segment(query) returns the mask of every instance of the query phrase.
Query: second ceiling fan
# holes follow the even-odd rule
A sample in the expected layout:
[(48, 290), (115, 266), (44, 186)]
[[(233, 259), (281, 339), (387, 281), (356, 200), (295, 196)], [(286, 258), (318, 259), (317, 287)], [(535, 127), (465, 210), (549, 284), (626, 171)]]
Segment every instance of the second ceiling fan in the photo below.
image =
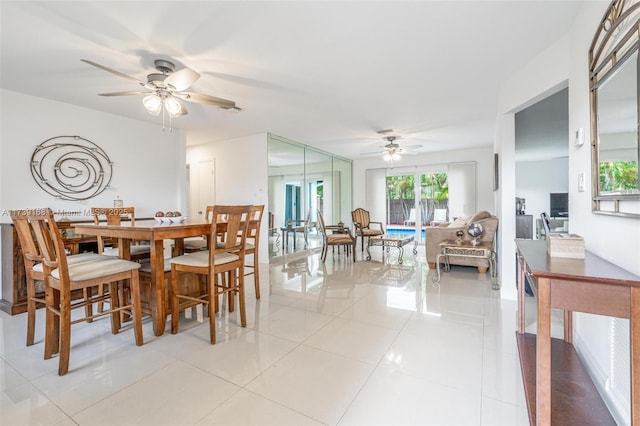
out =
[(383, 138), (387, 143), (381, 147), (383, 151), (367, 152), (360, 154), (363, 155), (370, 155), (375, 154), (382, 155), (383, 160), (389, 162), (401, 160), (401, 154), (416, 154), (418, 153), (412, 150), (422, 148), (422, 144), (416, 144), (414, 145), (401, 147), (397, 141), (402, 138), (397, 135), (391, 135), (388, 133), (393, 133), (392, 129), (376, 132), (381, 135), (386, 135)]

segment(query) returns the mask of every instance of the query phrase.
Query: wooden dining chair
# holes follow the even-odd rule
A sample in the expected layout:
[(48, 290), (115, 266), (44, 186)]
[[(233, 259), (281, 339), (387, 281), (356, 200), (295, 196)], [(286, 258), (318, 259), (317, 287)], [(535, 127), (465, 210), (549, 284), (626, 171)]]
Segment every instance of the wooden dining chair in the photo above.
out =
[[(36, 311), (39, 303), (41, 306), (45, 306), (44, 292), (39, 292), (43, 295), (40, 296), (36, 288), (36, 281), (44, 282), (44, 271), (42, 263), (42, 256), (40, 253), (37, 242), (34, 238), (32, 227), (27, 217), (27, 210), (11, 210), (10, 213), (19, 242), (25, 269), (25, 273), (27, 288), (27, 328), (26, 345), (30, 346), (34, 344)], [(73, 255), (67, 257), (69, 264), (81, 263), (81, 262), (101, 259), (102, 257), (95, 253), (84, 253)], [(92, 304), (84, 304), (86, 315), (89, 319), (92, 315)], [(88, 292), (92, 289), (84, 289), (84, 301), (88, 299)]]
[(253, 264), (245, 263), (245, 271), (248, 267), (251, 271), (245, 273), (245, 276), (254, 274), (254, 283), (256, 299), (260, 299), (259, 263), (259, 255), (258, 250), (260, 242), (260, 234), (262, 217), (264, 212), (264, 205), (254, 205), (251, 210), (250, 219), (248, 226), (245, 249), (245, 254), (253, 257)]
[[(97, 225), (104, 223), (117, 226), (121, 225), (123, 219), (128, 219), (133, 226), (135, 223), (135, 207), (92, 207), (91, 212), (94, 222)], [(103, 255), (120, 257), (120, 250), (117, 239), (106, 238), (101, 236), (97, 236), (98, 249), (98, 253)], [(150, 245), (146, 244), (139, 244), (139, 242), (131, 241), (129, 260), (140, 262), (150, 258)], [(104, 285), (98, 285), (98, 293), (101, 297), (104, 293)], [(99, 312), (103, 312), (104, 308), (103, 302), (99, 302), (97, 308)], [(121, 297), (124, 301), (127, 296), (127, 290), (124, 288)]]
[[(204, 235), (197, 237), (189, 237), (184, 239), (184, 252), (187, 253), (204, 250), (208, 250), (208, 242), (207, 237)], [(213, 206), (207, 206), (205, 210), (205, 214), (204, 218), (206, 223), (211, 223), (211, 218), (213, 210)]]
[[(106, 208), (98, 207), (91, 207), (91, 213), (95, 224), (105, 223), (118, 226), (121, 225), (123, 219), (128, 219), (133, 226), (135, 223), (135, 207), (110, 207)], [(119, 249), (117, 240), (97, 236), (98, 246), (98, 253), (113, 256), (119, 256)], [(130, 249), (130, 260), (139, 261), (150, 258), (150, 245), (141, 243), (137, 241), (132, 241)]]
[[(110, 289), (109, 294), (110, 310), (92, 315), (93, 318), (110, 314), (112, 333), (117, 334), (121, 327), (120, 312), (125, 311), (132, 315), (135, 338), (137, 346), (143, 345), (141, 317), (139, 280), (138, 275), (139, 263), (113, 257), (103, 256), (98, 260), (79, 263), (69, 263), (62, 238), (54, 218), (52, 210), (48, 208), (27, 210), (27, 217), (32, 227), (42, 259), (45, 287), (46, 322), (45, 339), (45, 359), (51, 358), (54, 354), (59, 353), (58, 375), (63, 375), (68, 372), (71, 346), (71, 325), (87, 319), (85, 318), (71, 320), (72, 291), (83, 290), (104, 283), (109, 283)], [(121, 303), (118, 299), (118, 286), (122, 286), (126, 282), (130, 283), (132, 303)], [(81, 303), (93, 303), (101, 298), (97, 296)]]
[(353, 261), (355, 262), (355, 253), (356, 241), (354, 237), (353, 237), (349, 228), (333, 225), (329, 226), (325, 225), (324, 219), (321, 212), (317, 210), (317, 217), (323, 237), (323, 245), (321, 257), (323, 262), (325, 262), (328, 249), (329, 246), (341, 246), (345, 248), (345, 252), (347, 255), (351, 253), (353, 257)]
[[(200, 251), (176, 257), (171, 259), (171, 334), (176, 334), (178, 330), (180, 311), (203, 303), (208, 306), (210, 329), (210, 341), (212, 345), (216, 343), (215, 320), (218, 304), (218, 296), (227, 294), (229, 308), (232, 312), (236, 293), (239, 297), (239, 308), (242, 328), (246, 326), (244, 284), (245, 244), (252, 205), (243, 206), (213, 206), (210, 236), (211, 246), (210, 250)], [(197, 274), (206, 280), (206, 288), (202, 294), (195, 296), (184, 291), (180, 287), (178, 276), (179, 272)], [(216, 239), (220, 231), (218, 224), (224, 224), (225, 232), (224, 238)], [(224, 275), (226, 279), (219, 279), (218, 275)]]

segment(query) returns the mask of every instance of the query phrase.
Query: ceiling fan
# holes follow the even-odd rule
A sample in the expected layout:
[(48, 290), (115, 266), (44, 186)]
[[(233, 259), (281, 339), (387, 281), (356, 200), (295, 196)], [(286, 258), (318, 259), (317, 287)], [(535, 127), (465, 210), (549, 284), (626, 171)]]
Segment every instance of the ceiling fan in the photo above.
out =
[(201, 77), (199, 73), (186, 67), (176, 71), (174, 63), (168, 60), (158, 59), (153, 62), (157, 72), (148, 74), (145, 82), (136, 78), (89, 60), (81, 59), (81, 61), (93, 66), (121, 77), (135, 82), (147, 90), (141, 91), (128, 91), (105, 93), (101, 93), (100, 96), (121, 96), (140, 95), (144, 96), (142, 101), (145, 108), (151, 115), (167, 114), (171, 119), (187, 114), (187, 109), (182, 101), (186, 101), (215, 106), (222, 109), (239, 111), (242, 109), (237, 107), (234, 101), (189, 91), (186, 90)]
[(382, 154), (382, 158), (384, 161), (391, 162), (402, 159), (400, 154), (418, 154), (411, 150), (422, 148), (421, 144), (402, 147), (398, 144), (397, 140), (401, 138), (399, 135), (388, 135), (393, 132), (392, 128), (387, 130), (379, 131), (378, 134), (385, 135), (383, 139), (388, 142), (382, 146), (383, 151), (379, 151), (363, 153), (360, 155)]

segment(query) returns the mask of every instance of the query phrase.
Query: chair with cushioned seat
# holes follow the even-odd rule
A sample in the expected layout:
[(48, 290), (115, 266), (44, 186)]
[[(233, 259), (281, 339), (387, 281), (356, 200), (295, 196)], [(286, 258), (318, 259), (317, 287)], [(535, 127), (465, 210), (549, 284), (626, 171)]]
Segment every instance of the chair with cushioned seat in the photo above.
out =
[[(207, 245), (208, 243), (206, 236), (199, 236), (197, 237), (189, 237), (184, 239), (184, 252), (189, 253), (208, 249)], [(207, 206), (205, 213), (205, 223), (211, 223), (211, 219), (212, 211), (213, 206)], [(173, 257), (177, 256), (174, 253)]]
[[(241, 326), (246, 327), (244, 284), (245, 244), (252, 205), (243, 206), (213, 206), (210, 236), (211, 245), (209, 250), (200, 251), (171, 258), (171, 334), (177, 334), (179, 323), (179, 311), (201, 304), (208, 305), (210, 328), (210, 341), (212, 345), (216, 343), (215, 319), (218, 303), (218, 295), (227, 294), (229, 310), (233, 312), (234, 298), (238, 293)], [(206, 291), (201, 294), (195, 296), (184, 291), (178, 280), (179, 272), (195, 274), (206, 279)], [(226, 228), (225, 235), (218, 239), (218, 223), (224, 223)], [(219, 280), (218, 275), (225, 275), (225, 280)]]
[(323, 215), (319, 210), (317, 213), (318, 222), (323, 236), (323, 245), (321, 257), (323, 262), (325, 262), (328, 249), (329, 246), (343, 246), (347, 255), (351, 253), (353, 257), (353, 261), (355, 262), (355, 253), (356, 241), (348, 228), (340, 226), (334, 225), (329, 226), (325, 225)]
[[(50, 208), (27, 210), (27, 218), (30, 223), (41, 254), (45, 286), (46, 329), (45, 334), (45, 359), (51, 358), (54, 354), (59, 353), (58, 375), (63, 375), (68, 372), (71, 346), (71, 325), (88, 318), (71, 319), (72, 291), (83, 290), (105, 283), (110, 283), (109, 295), (110, 311), (93, 315), (92, 318), (107, 315), (111, 316), (111, 330), (113, 334), (119, 333), (121, 327), (120, 312), (127, 312), (132, 316), (136, 345), (141, 346), (143, 342), (138, 271), (140, 267), (139, 263), (108, 256), (102, 256), (97, 260), (75, 263), (70, 263), (66, 253), (64, 243)], [(117, 290), (126, 283), (130, 285), (132, 303), (120, 303)], [(81, 303), (89, 304), (102, 299), (99, 295)]]
[[(130, 220), (131, 224), (135, 224), (135, 207), (109, 207), (105, 208), (97, 207), (92, 207), (91, 212), (95, 224), (105, 223), (111, 225), (119, 226), (124, 218)], [(98, 248), (98, 253), (109, 256), (121, 257), (117, 240), (97, 236)], [(150, 258), (150, 245), (146, 244), (140, 244), (135, 241), (131, 241), (129, 260), (136, 261), (142, 261)], [(99, 295), (102, 296), (104, 292), (104, 286), (101, 285), (97, 287)], [(103, 302), (98, 302), (98, 312), (103, 312)], [(125, 298), (124, 292), (120, 297)]]
[[(135, 223), (135, 207), (111, 207), (107, 208), (91, 207), (91, 213), (94, 220), (94, 224), (98, 225), (102, 223), (119, 226), (123, 219), (128, 219), (133, 226)], [(117, 245), (117, 241), (99, 236), (97, 237), (98, 245), (98, 253), (111, 256), (119, 256), (119, 250)], [(130, 248), (130, 260), (138, 261), (150, 258), (150, 246), (147, 244), (140, 244), (140, 242), (132, 241)]]
[[(27, 288), (27, 330), (26, 345), (30, 346), (34, 344), (36, 311), (38, 303), (44, 306), (45, 302), (44, 298), (38, 297), (36, 289), (36, 281), (44, 281), (44, 272), (41, 255), (34, 237), (31, 225), (27, 217), (27, 210), (11, 210), (10, 213), (21, 249), (24, 263)], [(68, 264), (80, 263), (86, 261), (100, 259), (101, 255), (94, 253), (84, 253), (67, 256)], [(85, 306), (86, 317), (92, 317), (92, 304), (83, 303), (79, 306), (74, 305), (72, 308)], [(84, 300), (88, 299), (88, 289), (84, 291)]]
[[(374, 222), (370, 221), (370, 212), (361, 208), (358, 208), (351, 212), (351, 214), (355, 229), (355, 237), (356, 241), (359, 235), (361, 239), (362, 251), (364, 251), (364, 241), (365, 237), (368, 238), (375, 236), (383, 235), (385, 232), (382, 222)], [(374, 227), (370, 226), (372, 225), (377, 225)]]

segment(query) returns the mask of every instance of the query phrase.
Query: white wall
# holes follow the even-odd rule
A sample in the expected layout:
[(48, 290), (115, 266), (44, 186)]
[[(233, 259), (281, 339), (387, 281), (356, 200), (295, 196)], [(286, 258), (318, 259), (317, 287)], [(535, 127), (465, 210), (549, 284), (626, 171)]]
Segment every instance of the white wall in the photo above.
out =
[[(504, 298), (515, 299), (516, 295), (514, 254), (516, 250), (514, 241), (515, 237), (515, 206), (516, 186), (515, 139), (515, 113), (556, 92), (566, 86), (569, 75), (570, 38), (566, 35), (535, 58), (524, 68), (510, 78), (501, 86), (499, 98), (496, 134), (496, 150), (500, 156), (500, 183), (498, 215), (501, 221), (501, 231), (498, 257), (499, 261), (499, 274), (501, 278), (501, 293)], [(573, 88), (569, 87), (570, 98)], [(566, 141), (569, 143), (569, 134)]]
[[(569, 92), (569, 134), (567, 138), (569, 152), (568, 177), (570, 219), (569, 224), (570, 231), (584, 236), (586, 249), (640, 276), (640, 263), (637, 258), (640, 251), (640, 220), (593, 214), (591, 210), (590, 173), (591, 155), (588, 144), (578, 148), (574, 146), (572, 136), (578, 128), (584, 128), (586, 140), (591, 140), (590, 131), (588, 68), (588, 51), (592, 38), (609, 2), (594, 2), (585, 2), (574, 24), (567, 36), (559, 40), (501, 86), (497, 123), (497, 133), (496, 147), (503, 159), (500, 197), (503, 232), (501, 236), (501, 257), (513, 259), (515, 248), (512, 232), (514, 228), (513, 203), (515, 192), (515, 162), (510, 161), (515, 148), (515, 138), (513, 130), (514, 113), (558, 90), (568, 82)], [(611, 318), (584, 314), (575, 314), (575, 345), (597, 386), (602, 392), (606, 392), (606, 380), (609, 375), (611, 352), (606, 348), (611, 339)], [(502, 278), (502, 297), (515, 297), (515, 262), (502, 262), (500, 271)], [(578, 192), (578, 173), (586, 173), (587, 191)], [(614, 413), (618, 420), (623, 421), (625, 413)]]
[[(11, 223), (10, 217), (5, 212), (10, 209), (41, 207), (49, 207), (55, 210), (85, 211), (93, 206), (112, 206), (115, 198), (119, 195), (126, 205), (136, 207), (136, 217), (151, 217), (156, 210), (186, 210), (185, 175), (185, 140), (183, 132), (176, 129), (171, 133), (162, 131), (161, 122), (156, 125), (10, 91), (1, 90), (2, 107), (0, 114), (0, 209), (3, 213), (0, 219), (1, 223)], [(40, 188), (32, 178), (30, 170), (30, 159), (35, 147), (49, 138), (65, 135), (77, 135), (92, 141), (103, 149), (114, 163), (111, 188), (97, 196), (85, 201), (66, 201), (56, 199)]]
[[(568, 158), (559, 158), (555, 159), (541, 161), (519, 162), (516, 165), (516, 196), (522, 198), (526, 198), (526, 208), (525, 213), (533, 216), (533, 234), (536, 235), (536, 219), (539, 219), (542, 212), (549, 214), (550, 209), (549, 202), (550, 198), (549, 193), (564, 193), (568, 192), (569, 185), (568, 178)], [(515, 215), (515, 199), (513, 205)]]
[[(118, 195), (128, 205), (136, 207), (136, 217), (151, 216), (158, 210), (182, 210), (186, 208), (184, 155), (185, 141), (182, 131), (163, 132), (160, 122), (156, 125), (62, 103), (2, 90), (1, 95), (3, 107), (0, 114), (2, 124), (0, 141), (2, 186), (0, 190), (0, 208), (7, 209), (45, 206), (62, 210), (84, 210), (94, 206), (111, 206)], [(30, 170), (30, 159), (35, 147), (49, 138), (64, 135), (78, 135), (91, 141), (103, 148), (114, 163), (111, 188), (91, 199), (83, 201), (66, 201), (56, 199), (42, 190), (32, 178)], [(4, 223), (10, 223), (10, 217), (3, 215), (0, 220)]]
[[(187, 152), (187, 162), (193, 166), (201, 158), (213, 158), (215, 163), (215, 203), (232, 205), (237, 204), (265, 204), (265, 214), (261, 226), (261, 235), (267, 236), (268, 224), (266, 214), (269, 210), (268, 189), (268, 184), (267, 134), (257, 134), (252, 136), (188, 147)], [(259, 251), (261, 263), (268, 263), (268, 238), (261, 238)]]

